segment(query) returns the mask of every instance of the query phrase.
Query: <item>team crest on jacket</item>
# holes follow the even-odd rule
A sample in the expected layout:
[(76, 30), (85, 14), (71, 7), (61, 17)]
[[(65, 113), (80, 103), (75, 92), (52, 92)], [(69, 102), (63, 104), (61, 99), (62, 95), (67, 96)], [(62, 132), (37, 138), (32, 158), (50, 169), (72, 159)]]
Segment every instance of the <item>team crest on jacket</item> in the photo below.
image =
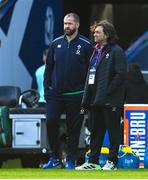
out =
[(61, 48), (61, 44), (59, 44), (58, 43), (57, 48)]
[(109, 57), (109, 53), (107, 53), (106, 56), (107, 60)]
[(80, 55), (80, 53), (81, 45), (78, 45), (77, 47), (76, 54), (79, 55)]

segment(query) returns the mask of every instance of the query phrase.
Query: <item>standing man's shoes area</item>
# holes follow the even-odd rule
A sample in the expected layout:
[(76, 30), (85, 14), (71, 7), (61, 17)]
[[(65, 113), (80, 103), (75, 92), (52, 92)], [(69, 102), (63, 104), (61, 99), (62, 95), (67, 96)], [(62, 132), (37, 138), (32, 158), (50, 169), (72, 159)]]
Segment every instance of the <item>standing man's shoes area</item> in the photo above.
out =
[(86, 162), (80, 166), (76, 167), (75, 170), (101, 170), (101, 166), (97, 164)]
[(98, 164), (97, 164), (86, 162), (80, 166), (76, 167), (75, 168), (75, 163), (71, 160), (67, 160), (65, 166), (63, 166), (62, 161), (61, 163), (60, 159), (54, 158), (49, 158), (49, 160), (47, 164), (45, 164), (41, 165), (41, 168), (44, 169), (58, 169), (62, 168), (69, 169), (74, 170), (72, 169), (79, 170), (104, 170), (108, 171), (113, 170), (117, 170), (117, 168), (114, 164), (113, 162), (107, 160), (105, 165), (101, 168), (102, 167)]
[(43, 169), (53, 169), (51, 168), (55, 169), (53, 168), (57, 169), (62, 168), (62, 164), (60, 160), (61, 159), (55, 158), (50, 157), (47, 163), (46, 164), (42, 164), (40, 167)]
[(56, 158), (50, 157), (48, 162), (47, 163), (40, 166), (42, 169), (58, 169), (62, 168), (69, 169), (75, 169), (75, 163), (71, 160), (66, 160), (66, 163), (64, 167), (60, 159)]
[(108, 171), (113, 170), (117, 170), (117, 168), (113, 162), (107, 160), (105, 165), (101, 168), (101, 166), (100, 165), (88, 162), (86, 162), (80, 166), (76, 167), (75, 170), (104, 170)]
[(71, 160), (67, 160), (65, 166), (66, 169), (75, 169), (75, 163)]
[(102, 168), (102, 170), (117, 170), (117, 168), (113, 162), (108, 160), (107, 159), (106, 163)]

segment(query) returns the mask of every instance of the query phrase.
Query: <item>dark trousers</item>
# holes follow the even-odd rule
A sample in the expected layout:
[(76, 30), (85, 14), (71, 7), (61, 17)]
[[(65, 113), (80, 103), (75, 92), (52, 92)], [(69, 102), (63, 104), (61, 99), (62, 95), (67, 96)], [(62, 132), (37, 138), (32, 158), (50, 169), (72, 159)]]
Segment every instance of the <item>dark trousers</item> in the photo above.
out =
[(91, 137), (90, 146), (91, 152), (89, 162), (98, 164), (98, 158), (100, 154), (101, 149), (103, 142), (104, 136), (107, 129), (109, 134), (110, 147), (110, 151), (108, 160), (112, 161), (115, 164), (117, 164), (118, 158), (117, 158), (119, 146), (120, 144), (120, 135), (121, 137), (120, 128), (121, 108), (113, 108), (95, 107), (97, 108), (92, 108), (90, 112), (90, 123)]
[(80, 100), (76, 101), (75, 98), (67, 98), (66, 96), (66, 98), (62, 100), (58, 100), (50, 99), (46, 104), (47, 124), (47, 129), (49, 144), (51, 148), (53, 156), (55, 157), (59, 157), (59, 153), (60, 147), (59, 148), (60, 142), (58, 134), (59, 127), (58, 126), (58, 122), (60, 119), (61, 114), (64, 112), (66, 113), (67, 136), (67, 159), (70, 159), (74, 161), (76, 160), (77, 148), (78, 148), (80, 132), (81, 130), (82, 122), (84, 118), (84, 116), (80, 114)]

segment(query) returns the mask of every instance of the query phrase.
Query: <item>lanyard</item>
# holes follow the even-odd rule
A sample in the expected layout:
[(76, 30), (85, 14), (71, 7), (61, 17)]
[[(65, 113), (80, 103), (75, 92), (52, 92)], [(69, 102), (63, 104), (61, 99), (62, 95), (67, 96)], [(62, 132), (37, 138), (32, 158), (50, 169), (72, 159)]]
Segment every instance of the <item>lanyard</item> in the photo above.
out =
[[(96, 50), (95, 48), (95, 50), (92, 57), (90, 62), (92, 67), (93, 67), (97, 68), (95, 67), (100, 63), (102, 51), (102, 48)], [(97, 52), (96, 53), (96, 51), (97, 51)]]
[(100, 63), (101, 56), (103, 48), (104, 47), (101, 47), (97, 44), (95, 47), (95, 48), (90, 59), (90, 63), (93, 59), (95, 54), (96, 54), (96, 50), (98, 53), (97, 52), (97, 57), (98, 61), (97, 64)]
[(98, 63), (100, 63), (101, 56), (103, 48), (99, 48), (101, 49), (97, 49), (99, 50), (98, 55)]
[(102, 48), (97, 48), (97, 54), (96, 52), (96, 48), (94, 52), (96, 53), (93, 53), (93, 56), (90, 63), (91, 63), (91, 67), (89, 71), (89, 76), (88, 83), (89, 85), (93, 85), (95, 82), (95, 77), (97, 66), (100, 62), (102, 50)]

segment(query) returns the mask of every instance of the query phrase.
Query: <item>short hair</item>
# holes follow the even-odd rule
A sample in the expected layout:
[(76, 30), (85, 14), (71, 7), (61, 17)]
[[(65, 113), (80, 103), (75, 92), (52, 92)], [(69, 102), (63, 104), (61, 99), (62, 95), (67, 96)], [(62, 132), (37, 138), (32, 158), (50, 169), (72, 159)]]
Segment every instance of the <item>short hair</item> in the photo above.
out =
[(108, 36), (107, 41), (115, 42), (119, 40), (117, 39), (119, 39), (115, 29), (113, 25), (113, 23), (112, 25), (109, 21), (105, 20), (103, 20), (99, 22), (94, 22), (94, 23), (90, 28), (91, 32), (94, 33), (95, 29), (99, 26), (103, 27), (103, 30), (104, 34)]
[(80, 19), (78, 14), (72, 12), (67, 14), (66, 13), (65, 17), (71, 17), (72, 16), (77, 23), (80, 23)]

